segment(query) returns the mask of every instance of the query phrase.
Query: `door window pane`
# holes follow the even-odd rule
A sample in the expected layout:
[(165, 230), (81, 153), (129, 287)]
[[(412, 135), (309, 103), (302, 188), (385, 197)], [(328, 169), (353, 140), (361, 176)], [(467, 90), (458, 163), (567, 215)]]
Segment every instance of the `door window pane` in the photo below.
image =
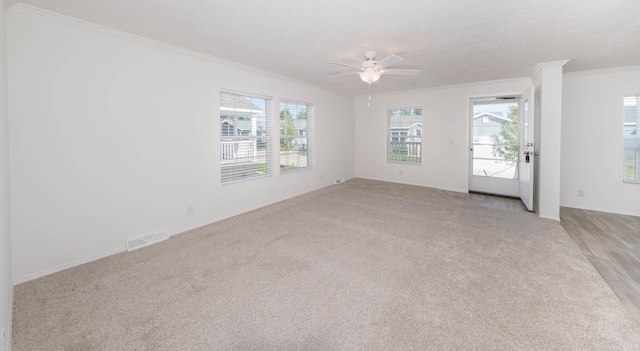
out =
[(472, 122), (472, 164), (474, 176), (505, 178), (510, 179), (518, 179), (518, 169), (519, 145), (518, 141), (519, 133), (518, 117), (519, 113), (519, 103), (517, 99), (504, 102), (495, 101), (487, 102), (474, 102)]

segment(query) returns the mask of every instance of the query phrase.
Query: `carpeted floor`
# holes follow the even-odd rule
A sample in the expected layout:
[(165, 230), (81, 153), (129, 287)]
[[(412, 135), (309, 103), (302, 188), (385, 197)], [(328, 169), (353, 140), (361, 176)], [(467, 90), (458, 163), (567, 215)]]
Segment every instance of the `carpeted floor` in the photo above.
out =
[(16, 286), (13, 329), (13, 351), (56, 350), (564, 350), (640, 350), (640, 328), (557, 221), (539, 219), (535, 214), (484, 207), (469, 200), (467, 195), (420, 187), (356, 179), (185, 233), (138, 251), (119, 254)]

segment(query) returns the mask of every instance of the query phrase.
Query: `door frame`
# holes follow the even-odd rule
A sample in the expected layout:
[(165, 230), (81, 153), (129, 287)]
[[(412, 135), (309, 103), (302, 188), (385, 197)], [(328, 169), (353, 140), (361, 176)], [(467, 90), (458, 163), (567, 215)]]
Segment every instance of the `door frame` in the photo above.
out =
[(534, 192), (534, 187), (535, 155), (534, 145), (535, 135), (535, 125), (534, 121), (535, 107), (535, 87), (531, 86), (525, 90), (521, 96), (519, 116), (519, 155), (518, 159), (519, 169), (519, 196), (526, 208), (530, 211), (535, 211), (533, 198)]

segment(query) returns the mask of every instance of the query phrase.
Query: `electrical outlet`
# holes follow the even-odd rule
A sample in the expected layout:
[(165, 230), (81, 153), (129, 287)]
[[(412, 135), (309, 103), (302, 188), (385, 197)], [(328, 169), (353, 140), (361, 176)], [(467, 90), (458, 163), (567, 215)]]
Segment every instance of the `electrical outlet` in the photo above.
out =
[(403, 175), (403, 171), (401, 169), (399, 172), (400, 177), (401, 176)]
[(584, 191), (583, 189), (578, 189), (577, 192), (577, 196), (579, 197), (583, 197), (585, 196)]
[(189, 215), (193, 215), (194, 213), (194, 206), (192, 205), (186, 207), (186, 214)]
[(7, 339), (5, 334), (6, 334), (5, 330), (3, 327), (0, 333), (0, 350), (4, 351), (8, 350), (8, 345), (6, 345)]

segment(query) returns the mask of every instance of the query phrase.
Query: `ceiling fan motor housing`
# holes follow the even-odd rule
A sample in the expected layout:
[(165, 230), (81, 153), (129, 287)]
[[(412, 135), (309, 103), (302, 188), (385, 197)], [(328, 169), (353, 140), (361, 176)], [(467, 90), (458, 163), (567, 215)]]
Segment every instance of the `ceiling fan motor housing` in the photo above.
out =
[(375, 59), (377, 55), (376, 51), (369, 51), (365, 52), (365, 58), (368, 60), (373, 60)]

